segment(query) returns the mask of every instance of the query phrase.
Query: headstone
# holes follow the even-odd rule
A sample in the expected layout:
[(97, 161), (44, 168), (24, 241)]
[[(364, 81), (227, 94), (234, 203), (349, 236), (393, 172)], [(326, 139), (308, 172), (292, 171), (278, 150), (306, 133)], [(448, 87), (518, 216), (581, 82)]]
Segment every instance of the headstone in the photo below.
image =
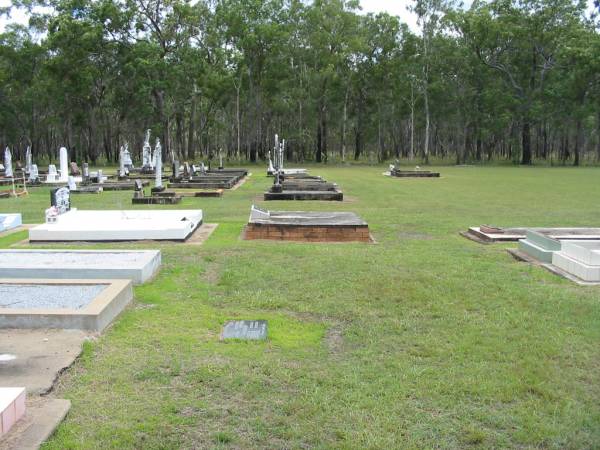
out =
[(206, 168), (203, 162), (201, 162), (200, 165), (200, 171), (202, 174), (206, 174)]
[(192, 175), (190, 166), (188, 162), (185, 162), (183, 168), (183, 177), (187, 179), (189, 179)]
[(219, 170), (222, 170), (224, 168), (223, 165), (223, 160), (222, 151), (223, 150), (219, 149)]
[(126, 164), (126, 160), (125, 147), (121, 146), (119, 154), (119, 177), (124, 178), (128, 175), (128, 169)]
[(230, 321), (225, 324), (220, 338), (224, 340), (229, 339), (256, 340), (264, 340), (267, 338), (268, 330), (268, 325), (266, 320), (239, 320), (235, 321)]
[(155, 189), (162, 189), (162, 150), (160, 141), (157, 137), (154, 153), (155, 162)]
[(81, 175), (80, 174), (80, 170), (76, 162), (71, 162), (70, 165), (70, 175), (77, 176)]
[(68, 186), (70, 191), (74, 191), (78, 189), (77, 188), (74, 177), (73, 176), (69, 176), (68, 181)]
[(29, 180), (27, 180), (31, 183), (37, 183), (39, 180), (39, 173), (37, 164), (32, 164), (29, 173)]
[(51, 206), (56, 207), (58, 215), (65, 213), (71, 209), (70, 195), (70, 191), (68, 187), (59, 187), (61, 188), (56, 188), (51, 191)]
[(175, 160), (172, 165), (172, 174), (173, 178), (178, 179), (180, 178), (180, 172), (179, 167), (180, 169), (179, 161), (177, 160)]
[(123, 152), (123, 163), (127, 171), (128, 171), (134, 168), (133, 162), (131, 156), (131, 155), (128, 149), (128, 144), (129, 143), (125, 142)]
[(30, 173), (32, 169), (32, 157), (31, 148), (29, 145), (26, 150), (26, 157), (25, 155), (26, 163), (26, 173)]
[(67, 182), (69, 173), (68, 170), (68, 153), (66, 148), (65, 147), (61, 147), (59, 151), (60, 176), (60, 177), (59, 181), (63, 182)]
[(151, 150), (150, 141), (150, 137), (151, 129), (147, 129), (146, 135), (143, 147), (142, 154), (142, 160), (143, 168), (149, 169), (153, 169), (153, 164)]
[(99, 184), (103, 184), (104, 183), (104, 179), (103, 172), (100, 168), (97, 173), (98, 181)]
[(48, 166), (48, 172), (46, 180), (48, 182), (53, 183), (57, 181), (57, 175), (58, 175), (56, 167), (53, 163)]
[(11, 151), (10, 151), (9, 147), (6, 147), (4, 155), (4, 163), (5, 171), (4, 176), (7, 178), (13, 178), (12, 159)]
[(82, 184), (90, 184), (90, 176), (89, 167), (88, 163), (83, 163), (82, 166)]
[(144, 193), (142, 180), (138, 179), (137, 178), (134, 182), (134, 198), (142, 198), (144, 197)]

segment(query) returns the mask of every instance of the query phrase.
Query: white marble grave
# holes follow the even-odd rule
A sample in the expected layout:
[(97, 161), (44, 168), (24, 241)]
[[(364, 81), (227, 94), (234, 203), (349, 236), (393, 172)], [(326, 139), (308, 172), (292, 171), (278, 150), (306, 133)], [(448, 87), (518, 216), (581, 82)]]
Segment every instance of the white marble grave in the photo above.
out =
[(584, 281), (591, 282), (600, 282), (600, 241), (596, 240), (592, 241), (561, 240), (561, 250), (553, 253), (552, 260), (553, 265)]
[(58, 216), (56, 222), (43, 224), (29, 229), (29, 241), (124, 241), (147, 240), (184, 240), (189, 237), (196, 228), (202, 224), (203, 216), (202, 210), (109, 210), (105, 211), (95, 210), (79, 210), (73, 209)]

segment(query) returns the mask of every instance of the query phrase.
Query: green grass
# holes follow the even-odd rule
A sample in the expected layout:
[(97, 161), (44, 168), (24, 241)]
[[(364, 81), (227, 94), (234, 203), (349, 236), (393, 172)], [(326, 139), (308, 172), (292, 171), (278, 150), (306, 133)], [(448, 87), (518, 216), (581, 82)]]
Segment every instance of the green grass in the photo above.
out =
[[(136, 302), (98, 340), (86, 343), (82, 357), (62, 376), (54, 395), (72, 400), (71, 412), (44, 449), (91, 448), (319, 448), (597, 448), (600, 444), (600, 291), (593, 287), (581, 287), (540, 269), (513, 260), (504, 250), (512, 245), (482, 246), (460, 237), (457, 232), (482, 223), (511, 226), (599, 226), (600, 168), (441, 167), (442, 179), (394, 179), (381, 176), (382, 167), (312, 167), (312, 172), (340, 184), (349, 202), (268, 202), (270, 209), (352, 210), (367, 220), (378, 244), (314, 244), (240, 241), (239, 236), (249, 214), (250, 205), (269, 184), (262, 168), (253, 167), (254, 175), (239, 189), (216, 199), (185, 199), (179, 208), (203, 208), (206, 221), (220, 225), (202, 247), (170, 244), (119, 245), (162, 249), (163, 267), (156, 281), (135, 289)], [(270, 337), (266, 343), (219, 342), (221, 324), (232, 318), (268, 319)], [(33, 190), (29, 198), (1, 200), (2, 212), (20, 211), (27, 222), (41, 222), (49, 197), (47, 189)], [(73, 196), (77, 208), (130, 208), (131, 192)]]

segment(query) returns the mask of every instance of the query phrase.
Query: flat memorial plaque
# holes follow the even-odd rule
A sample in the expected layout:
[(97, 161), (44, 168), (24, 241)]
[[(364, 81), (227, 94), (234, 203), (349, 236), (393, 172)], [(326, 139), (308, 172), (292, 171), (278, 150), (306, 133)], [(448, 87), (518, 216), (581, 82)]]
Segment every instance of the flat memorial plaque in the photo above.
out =
[(225, 324), (221, 336), (221, 340), (230, 339), (255, 340), (265, 340), (267, 337), (268, 329), (266, 320), (239, 320), (237, 321), (230, 321)]

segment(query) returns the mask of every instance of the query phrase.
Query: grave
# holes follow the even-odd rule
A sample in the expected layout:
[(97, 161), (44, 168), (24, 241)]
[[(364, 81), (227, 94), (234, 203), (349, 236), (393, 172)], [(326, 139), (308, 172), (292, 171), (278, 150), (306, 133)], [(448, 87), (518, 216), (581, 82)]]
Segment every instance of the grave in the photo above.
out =
[(270, 189), (264, 195), (264, 200), (312, 200), (339, 201), (343, 201), (343, 192), (339, 190), (337, 184), (328, 182), (324, 180), (311, 178), (307, 179), (285, 178), (278, 174), (274, 177), (274, 182)]
[(25, 415), (26, 407), (25, 403), (26, 399), (26, 392), (24, 387), (0, 387), (0, 439), (7, 434), (12, 427)]
[(285, 143), (285, 139), (279, 142), (279, 136), (275, 133), (274, 146), (274, 161), (271, 160), (271, 155), (270, 151), (268, 156), (269, 164), (267, 170), (267, 176), (273, 176), (277, 173), (284, 175), (302, 175), (307, 173), (307, 170), (302, 168), (284, 168)]
[(440, 173), (427, 170), (422, 170), (418, 165), (412, 170), (402, 170), (400, 167), (398, 162), (395, 163), (397, 164), (389, 166), (389, 172), (384, 173), (389, 176), (398, 177), (404, 178), (409, 177), (425, 178), (430, 177), (440, 177)]
[(101, 185), (85, 185), (78, 188), (73, 176), (68, 176), (68, 186), (70, 193), (79, 194), (97, 194), (101, 193), (103, 189)]
[(553, 253), (552, 258), (552, 264), (562, 270), (582, 281), (587, 282), (600, 282), (600, 240), (592, 241), (583, 241), (563, 240), (561, 242), (562, 246), (561, 250)]
[(268, 335), (268, 324), (266, 320), (236, 320), (227, 322), (224, 326), (221, 335), (221, 340), (235, 339), (244, 340), (266, 340)]
[(125, 307), (133, 298), (132, 282), (128, 280), (73, 280), (29, 279), (0, 279), (0, 328), (18, 328), (37, 329), (44, 328), (77, 329), (96, 331), (102, 331)]
[(136, 186), (132, 202), (134, 204), (178, 204), (181, 200), (183, 198), (172, 191), (166, 191), (162, 184), (162, 151), (159, 140), (157, 139), (155, 150), (155, 185), (151, 190), (151, 196), (147, 197), (145, 195), (141, 180), (136, 180)]
[(0, 214), (0, 232), (6, 231), (20, 227), (22, 224), (22, 218), (21, 214)]
[(573, 240), (600, 240), (600, 228), (590, 228), (581, 227), (577, 228), (525, 227), (500, 227), (488, 225), (482, 225), (478, 227), (471, 227), (465, 232), (460, 233), (462, 236), (480, 243), (509, 242), (513, 242), (526, 238), (527, 231), (533, 231), (558, 240), (570, 239)]
[(147, 240), (186, 240), (202, 223), (203, 217), (202, 210), (109, 210), (105, 211), (93, 210), (84, 211), (80, 210), (71, 210), (59, 216), (55, 223), (46, 223), (29, 229), (29, 242), (44, 241), (124, 241)]
[(4, 177), (7, 178), (12, 178), (14, 177), (12, 165), (12, 156), (9, 147), (6, 147), (4, 154)]
[(526, 239), (519, 239), (519, 251), (543, 263), (552, 263), (553, 253), (561, 250), (561, 241), (532, 230), (526, 230)]
[(27, 278), (68, 279), (125, 279), (132, 280), (135, 285), (141, 284), (151, 279), (158, 273), (161, 263), (161, 252), (157, 250), (141, 250), (137, 251), (115, 250), (45, 250), (9, 249), (0, 251), (0, 278)]
[(260, 239), (317, 242), (370, 242), (370, 238), (368, 224), (354, 213), (350, 212), (269, 211), (256, 208), (253, 204), (248, 224), (245, 229), (244, 238), (248, 240)]

